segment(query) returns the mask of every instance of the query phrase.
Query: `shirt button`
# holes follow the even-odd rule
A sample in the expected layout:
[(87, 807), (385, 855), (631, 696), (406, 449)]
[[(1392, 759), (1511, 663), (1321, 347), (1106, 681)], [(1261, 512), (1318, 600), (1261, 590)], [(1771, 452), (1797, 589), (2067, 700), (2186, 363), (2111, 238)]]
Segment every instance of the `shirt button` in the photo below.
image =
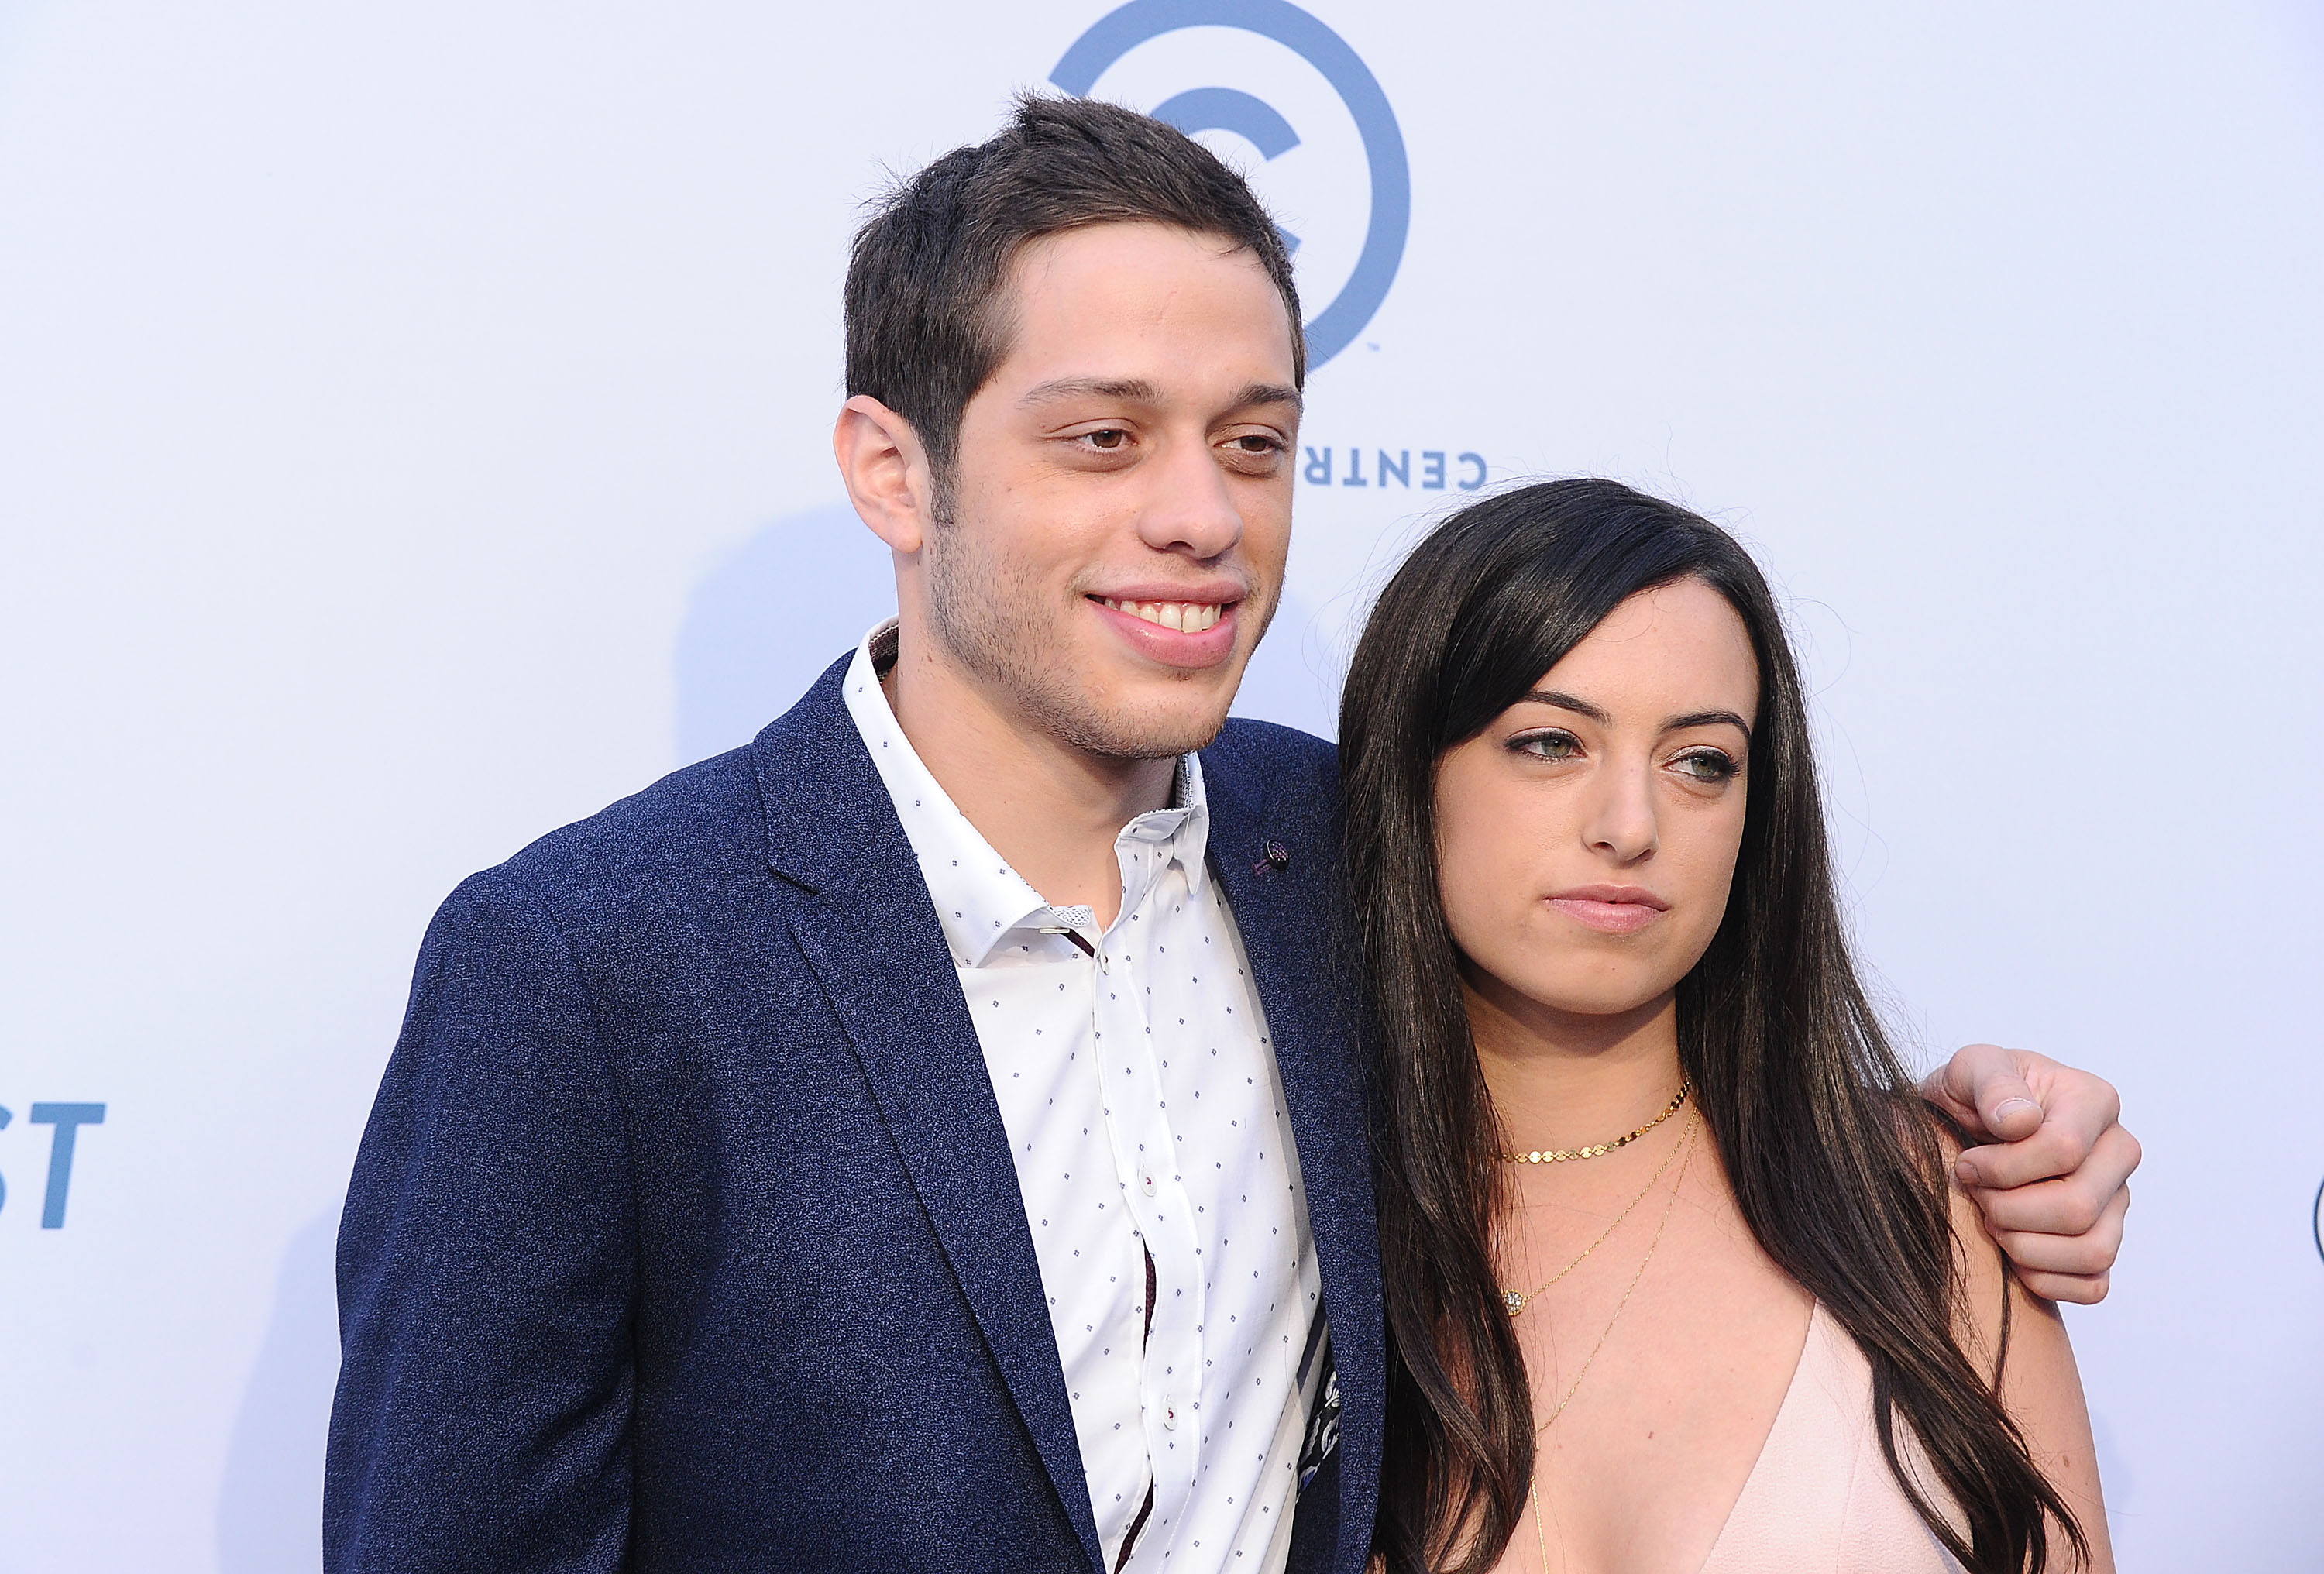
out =
[(1166, 1430), (1175, 1431), (1177, 1424), (1177, 1417), (1175, 1405), (1166, 1405), (1163, 1420)]
[(1157, 1194), (1157, 1183), (1151, 1175), (1141, 1176), (1141, 1188), (1145, 1195), (1150, 1198)]

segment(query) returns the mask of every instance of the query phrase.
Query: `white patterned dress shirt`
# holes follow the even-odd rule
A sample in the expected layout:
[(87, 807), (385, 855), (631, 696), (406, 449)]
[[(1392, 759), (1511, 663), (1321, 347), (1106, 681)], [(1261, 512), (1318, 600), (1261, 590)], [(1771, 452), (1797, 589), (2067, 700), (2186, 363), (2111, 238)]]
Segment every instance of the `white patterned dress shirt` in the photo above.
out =
[[(1137, 1570), (1282, 1569), (1286, 1564), (1300, 1451), (1325, 1362), (1312, 1358), (1311, 1332), (1321, 1339), (1320, 1279), (1301, 1180), (1268, 1031), (1235, 922), (1204, 863), (1208, 821), (1198, 759), (1182, 757), (1173, 806), (1133, 818), (1115, 841), (1123, 892), (1117, 919), (1101, 933), (1088, 907), (1054, 909), (1004, 862), (940, 788), (904, 737), (878, 681), (895, 658), (892, 621), (867, 635), (844, 681), (844, 697), (925, 876), (972, 1015), (1015, 1161), (1106, 1565)], [(1146, 1259), (1150, 1251), (1157, 1293), (1148, 1329)]]

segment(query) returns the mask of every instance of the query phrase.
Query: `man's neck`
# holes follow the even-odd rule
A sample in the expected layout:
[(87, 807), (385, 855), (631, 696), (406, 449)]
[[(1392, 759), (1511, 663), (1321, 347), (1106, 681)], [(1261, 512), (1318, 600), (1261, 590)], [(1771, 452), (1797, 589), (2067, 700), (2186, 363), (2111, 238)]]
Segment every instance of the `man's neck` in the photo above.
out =
[(881, 685), (900, 729), (922, 763), (975, 829), (1041, 897), (1054, 907), (1088, 906), (1102, 925), (1111, 924), (1120, 903), (1122, 883), (1113, 845), (1122, 826), (1139, 814), (1168, 806), (1176, 769), (1176, 759), (1123, 759), (1074, 748), (1001, 709), (984, 690), (923, 644), (917, 649), (907, 643)]

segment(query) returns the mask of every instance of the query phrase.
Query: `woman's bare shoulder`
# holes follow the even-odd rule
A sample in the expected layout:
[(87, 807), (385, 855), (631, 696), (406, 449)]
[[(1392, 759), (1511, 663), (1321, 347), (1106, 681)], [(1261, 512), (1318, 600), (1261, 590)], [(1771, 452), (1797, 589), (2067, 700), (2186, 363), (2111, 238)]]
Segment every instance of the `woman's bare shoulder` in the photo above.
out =
[(2029, 1293), (2010, 1270), (1977, 1204), (1950, 1176), (1961, 1145), (1950, 1133), (1941, 1135), (1950, 1213), (1962, 1293), (1955, 1313), (1964, 1351), (1990, 1384), (2026, 1440), (2033, 1459), (2072, 1508), (2089, 1545), (2094, 1574), (2110, 1574), (2114, 1567), (2088, 1408), (2064, 1321), (2055, 1303)]

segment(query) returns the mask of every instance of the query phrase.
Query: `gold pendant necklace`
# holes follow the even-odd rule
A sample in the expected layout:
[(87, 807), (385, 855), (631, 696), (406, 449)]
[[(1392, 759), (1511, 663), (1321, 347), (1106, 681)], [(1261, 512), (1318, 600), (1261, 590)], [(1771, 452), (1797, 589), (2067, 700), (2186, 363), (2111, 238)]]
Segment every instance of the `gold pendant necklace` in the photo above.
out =
[(1645, 1124), (1626, 1135), (1606, 1143), (1569, 1150), (1545, 1149), (1498, 1155), (1500, 1162), (1517, 1164), (1552, 1164), (1590, 1159), (1611, 1153), (1634, 1142), (1654, 1129), (1677, 1111), (1684, 1102), (1691, 1090), (1691, 1082), (1683, 1077), (1676, 1094), (1662, 1110)]
[[(1573, 1381), (1549, 1416), (1536, 1427), (1536, 1440), (1559, 1420), (1573, 1399), (1597, 1355), (1602, 1349), (1653, 1257), (1674, 1210), (1678, 1194), (1683, 1184), (1686, 1164), (1683, 1163), (1664, 1214), (1646, 1252), (1600, 1338), (1584, 1360)], [(1529, 1496), (1536, 1521), (1537, 1543), (1544, 1570), (1548, 1569), (1545, 1519), (1538, 1488), (1539, 1462), (1537, 1450), (1535, 1477), (1529, 1484)], [(1691, 1121), (1686, 1133), (1674, 1151), (1691, 1151), (1698, 1123)]]
[[(1548, 1430), (1563, 1414), (1579, 1389), (1597, 1355), (1602, 1350), (1655, 1254), (1672, 1215), (1688, 1165), (1683, 1162), (1662, 1219), (1645, 1255), (1608, 1322), (1563, 1395), (1547, 1419), (1536, 1426), (1536, 1437)], [(1698, 1126), (1692, 1121), (1679, 1146), (1679, 1150), (1690, 1153)]]
[(1652, 1191), (1686, 1142), (1683, 1138), (1666, 1155), (1644, 1187), (1592, 1242), (1582, 1252), (1550, 1278), (1530, 1291), (1504, 1290), (1503, 1294), (1504, 1306), (1512, 1319), (1521, 1314), (1530, 1303), (1575, 1269), (1606, 1240)]

